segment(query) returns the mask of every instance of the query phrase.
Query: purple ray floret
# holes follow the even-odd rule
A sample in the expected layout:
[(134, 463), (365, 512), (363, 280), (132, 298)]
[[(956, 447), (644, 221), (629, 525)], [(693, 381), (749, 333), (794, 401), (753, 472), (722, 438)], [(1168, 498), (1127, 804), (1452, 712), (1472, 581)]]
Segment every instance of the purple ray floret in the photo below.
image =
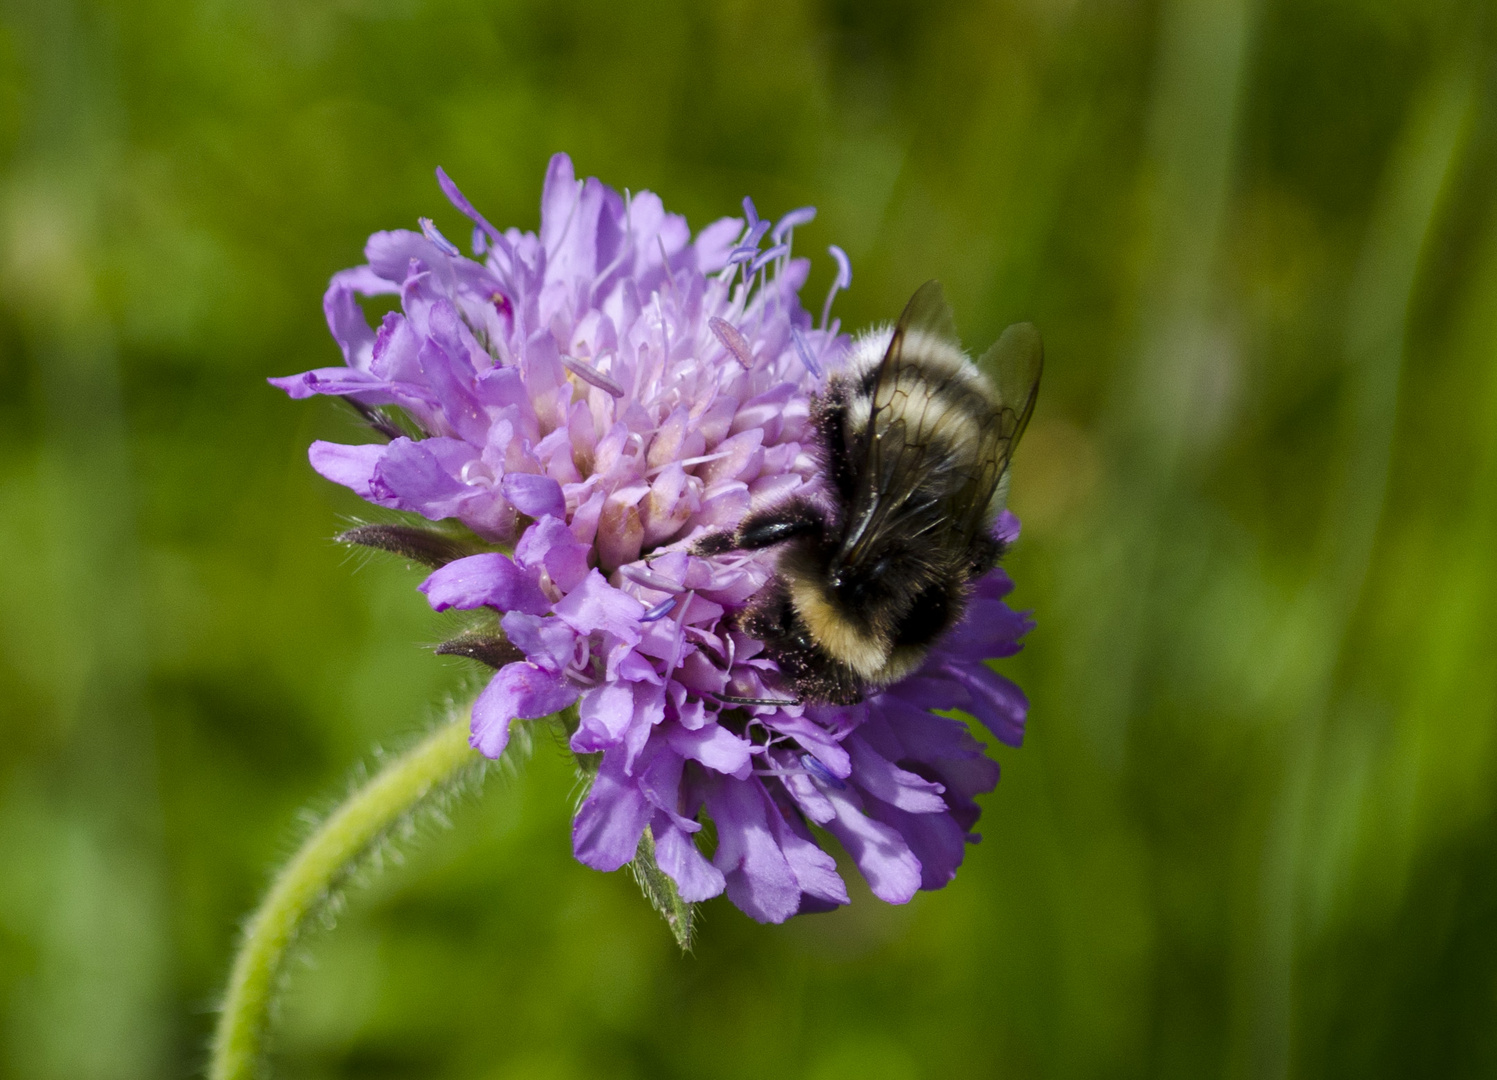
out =
[[(790, 256), (791, 232), (815, 217), (810, 207), (785, 214), (762, 255), (758, 248), (770, 226), (745, 198), (747, 219), (725, 218), (694, 234), (649, 191), (624, 196), (594, 179), (576, 180), (570, 158), (557, 154), (547, 171), (538, 233), (493, 227), (440, 171), (442, 191), (476, 227), (475, 258), (465, 257), (425, 218), (421, 230), (375, 233), (365, 248), (366, 264), (333, 276), (323, 307), (345, 363), (271, 381), (293, 396), (340, 395), (365, 409), (398, 408), (411, 426), (387, 444), (312, 444), (312, 467), (378, 506), (462, 524), (497, 549), (441, 565), (420, 587), (436, 610), (493, 609), (509, 644), (525, 656), (497, 670), (472, 707), (472, 745), (491, 758), (504, 753), (512, 723), (576, 708), (570, 747), (597, 767), (572, 829), (576, 858), (602, 871), (629, 864), (649, 829), (657, 864), (688, 903), (722, 894), (755, 919), (771, 922), (848, 903), (847, 889), (821, 839), (833, 835), (878, 897), (896, 904), (952, 880), (999, 770), (964, 723), (932, 710), (961, 710), (1010, 746), (1022, 741), (1027, 699), (987, 661), (1014, 653), (1031, 623), (1003, 602), (1013, 585), (1001, 569), (978, 580), (967, 613), (910, 678), (850, 708), (791, 703), (776, 667), (734, 621), (774, 573), (774, 552), (689, 553), (696, 537), (735, 526), (752, 507), (821, 491), (811, 405), (822, 379), (842, 365), (847, 343), (825, 310), (817, 327), (799, 300), (809, 263)], [(378, 294), (398, 298), (398, 308), (371, 327), (359, 301)], [(852, 280), (848, 258), (836, 247), (834, 293)], [(1017, 521), (1005, 513), (995, 531), (1005, 543), (1017, 535)], [(715, 823), (715, 847), (701, 844), (703, 821)]]

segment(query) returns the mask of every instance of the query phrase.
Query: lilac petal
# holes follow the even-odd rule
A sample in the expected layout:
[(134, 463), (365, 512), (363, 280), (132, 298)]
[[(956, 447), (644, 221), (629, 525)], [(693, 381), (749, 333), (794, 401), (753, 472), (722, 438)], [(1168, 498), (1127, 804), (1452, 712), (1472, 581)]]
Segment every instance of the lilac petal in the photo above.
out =
[[(817, 723), (826, 730), (830, 738), (840, 741), (843, 737), (867, 721), (872, 710), (867, 701), (858, 704), (847, 706), (807, 704), (804, 708), (804, 715)], [(845, 776), (846, 772), (838, 774)]]
[(399, 292), (399, 280), (383, 278), (373, 266), (361, 265), (335, 273), (330, 280), (329, 293), (337, 289), (348, 293), (364, 296), (387, 295)]
[(454, 477), (442, 464), (427, 444), (439, 442), (434, 439), (417, 442), (401, 437), (388, 444), (370, 482), (371, 500), (392, 508), (415, 512), (434, 520), (455, 516), (463, 504), (479, 493)]
[(937, 814), (945, 811), (947, 807), (941, 796), (944, 787), (898, 767), (880, 755), (855, 732), (842, 743), (850, 752), (855, 784), (876, 798), (910, 813), (919, 814)]
[(367, 500), (373, 500), (370, 482), (375, 470), (388, 448), (378, 444), (346, 445), (317, 440), (309, 447), (309, 460), (315, 471), (331, 481), (344, 485)]
[(825, 914), (834, 911), (840, 906), (851, 901), (844, 901), (840, 903), (833, 901), (827, 901), (803, 892), (800, 906), (797, 911), (797, 915)]
[(554, 252), (572, 223), (572, 215), (577, 205), (582, 185), (577, 181), (570, 157), (564, 153), (556, 153), (550, 160), (543, 188), (540, 239), (542, 247), (547, 253)]
[[(626, 771), (633, 775), (635, 771), (638, 757), (646, 748), (648, 741), (656, 726), (665, 719), (665, 695), (663, 686), (651, 681), (638, 680), (630, 682), (633, 699), (633, 715), (624, 737), (624, 743), (627, 753), (625, 764)], [(653, 674), (653, 668), (635, 654), (629, 652), (628, 660), (640, 660), (641, 673)], [(624, 665), (620, 665), (620, 674), (623, 674)]]
[(969, 691), (972, 700), (963, 708), (982, 723), (1002, 742), (1013, 747), (1021, 746), (1029, 701), (1016, 684), (983, 665), (946, 664), (943, 669), (944, 673), (963, 684)]
[(894, 697), (918, 706), (921, 710), (942, 709), (964, 709), (968, 706), (971, 696), (962, 683), (952, 679), (945, 655), (933, 650), (932, 657), (936, 662), (884, 691), (876, 700)]
[[(653, 685), (662, 685), (664, 681), (642, 650), (644, 640), (642, 634), (641, 641), (636, 643), (622, 642), (615, 644), (609, 651), (609, 669), (607, 677), (611, 679), (621, 679), (631, 682), (647, 682)], [(653, 626), (645, 629), (653, 631)]]
[(770, 826), (803, 895), (798, 910), (802, 914), (811, 911), (825, 911), (850, 903), (845, 884), (837, 872), (835, 859), (815, 843), (806, 827), (793, 812), (788, 815), (774, 812), (778, 808), (772, 806), (768, 818)]
[[(868, 722), (859, 729), (858, 735), (879, 749), (883, 757), (924, 765), (922, 773), (943, 784), (948, 817), (964, 832), (972, 828), (981, 814), (973, 797), (993, 790), (1001, 776), (998, 764), (984, 755), (982, 745), (973, 738), (964, 723), (934, 715), (886, 694)], [(894, 821), (880, 809), (887, 804), (874, 800), (869, 811), (883, 820)]]
[(372, 295), (393, 291), (391, 284), (383, 280), (368, 267), (358, 267), (334, 275), (324, 296), (324, 311), (329, 329), (342, 350), (347, 365), (353, 369), (367, 371), (374, 340), (374, 333), (369, 326), (363, 310), (356, 298), (357, 294)]
[(489, 238), (507, 248), (503, 235), (478, 212), (442, 168), (438, 166), (436, 173), (439, 185), (453, 206), (470, 219), (489, 236)]
[(526, 568), (543, 567), (563, 593), (572, 591), (587, 576), (589, 547), (577, 540), (564, 520), (559, 517), (543, 516), (524, 533), (515, 549), (515, 561)]
[(683, 791), (685, 760), (666, 746), (663, 739), (653, 739), (638, 756), (630, 774), (637, 777), (641, 790), (659, 813), (664, 815), (683, 833), (690, 835), (702, 832), (702, 827), (692, 816), (699, 810), (699, 800), (686, 797), (690, 792)]
[(579, 704), (579, 727), (573, 734), (569, 744), (578, 753), (597, 752), (619, 744), (634, 718), (635, 702), (632, 684), (611, 682), (584, 693)]
[(557, 481), (549, 477), (528, 473), (507, 473), (501, 480), (500, 489), (505, 498), (523, 514), (536, 519), (546, 516), (564, 517), (566, 509), (565, 499)]
[(485, 405), (505, 410), (504, 415), (522, 422), (527, 431), (533, 427), (534, 414), (529, 393), (522, 376), (516, 368), (496, 367), (482, 374), (475, 383), (475, 393)]
[(973, 596), (979, 598), (1000, 600), (1013, 591), (1014, 586), (1012, 581), (1001, 567), (997, 567), (980, 577), (973, 585)]
[(975, 596), (970, 602), (962, 621), (940, 640), (933, 652), (972, 663), (980, 663), (985, 660), (1011, 655), (1020, 649), (1019, 639), (1031, 628), (1030, 620), (999, 600)]
[(858, 734), (891, 760), (905, 759), (928, 762), (952, 759), (983, 758), (983, 745), (973, 737), (966, 724), (960, 721), (935, 715), (923, 708), (899, 697), (885, 695), (879, 699), (878, 708), (870, 713), (869, 721), (859, 729)]
[[(289, 376), (279, 377), (269, 377), (266, 381), (271, 385), (283, 391), (294, 399), (303, 399), (315, 396), (318, 392), (313, 383), (307, 378), (307, 373)], [(338, 370), (336, 369), (322, 369), (326, 370)]]
[(749, 743), (717, 724), (710, 724), (693, 731), (678, 727), (671, 729), (667, 736), (669, 746), (684, 757), (692, 759), (717, 772), (734, 776), (738, 779), (747, 779), (750, 774), (752, 760)]
[(1009, 510), (1005, 508), (999, 515), (994, 525), (993, 534), (1003, 545), (1010, 545), (1017, 541), (1020, 535), (1021, 527), (1019, 519)]
[(837, 812), (837, 817), (826, 826), (838, 839), (856, 864), (875, 895), (889, 903), (898, 904), (908, 902), (919, 888), (922, 880), (920, 863), (902, 837), (890, 826), (865, 816), (853, 792), (829, 791), (827, 795)]
[(636, 783), (623, 772), (623, 751), (615, 749), (605, 752), (589, 793), (573, 822), (573, 845), (575, 857), (584, 864), (601, 871), (616, 871), (634, 858), (644, 829), (654, 811)]
[(496, 688), (497, 675), (472, 706), (469, 745), (490, 759), (498, 759), (507, 746), (510, 735), (510, 727), (514, 717), (505, 709), (507, 688), (503, 687)]
[(652, 825), (655, 843), (655, 856), (657, 864), (675, 883), (682, 900), (691, 903), (703, 901), (722, 894), (726, 883), (724, 875), (703, 856), (690, 836), (678, 828), (666, 814), (656, 812)]
[(568, 401), (571, 395), (571, 385), (565, 381), (565, 369), (561, 364), (555, 340), (549, 331), (541, 331), (534, 334), (526, 341), (522, 355), (521, 374), (531, 407), (537, 416), (549, 422), (557, 417), (563, 387)]
[(294, 399), (302, 399), (320, 394), (334, 396), (356, 396), (367, 404), (389, 404), (395, 401), (389, 383), (373, 374), (346, 367), (316, 369), (294, 376), (269, 378), (268, 382), (285, 392)]
[(727, 255), (743, 228), (742, 220), (734, 218), (723, 218), (708, 225), (699, 232), (693, 245), (698, 261), (698, 269), (705, 274), (715, 273), (726, 265)]
[[(680, 665), (672, 674), (673, 681), (685, 690), (704, 696), (726, 692), (729, 676), (705, 657), (702, 651), (696, 649), (682, 658)], [(705, 706), (700, 701), (682, 706), (681, 723), (691, 731), (700, 726), (704, 719), (713, 715), (706, 712)]]
[(794, 394), (794, 387), (789, 384), (781, 384), (743, 403), (734, 417), (730, 433), (735, 435), (751, 428), (763, 429), (765, 442), (777, 441), (779, 436), (779, 424), (786, 411), (786, 405)]
[(713, 485), (703, 493), (702, 508), (698, 516), (703, 525), (714, 529), (735, 526), (751, 507), (752, 498), (747, 485), (740, 481), (732, 480)]
[(830, 736), (824, 727), (805, 716), (793, 716), (781, 711), (766, 719), (777, 732), (788, 735), (813, 755), (834, 775), (840, 778), (848, 778), (853, 768), (846, 750)]
[(471, 367), (460, 352), (450, 351), (437, 341), (436, 336), (429, 336), (422, 342), (417, 355), (418, 364), (423, 376), (441, 404), (444, 416), (459, 437), (474, 446), (481, 446), (486, 439), (491, 420), (472, 390), (473, 377)]
[[(678, 706), (677, 722), (686, 730), (696, 730), (708, 722), (709, 716), (704, 702), (700, 698), (692, 697), (684, 699)], [(685, 698), (686, 685), (677, 680), (669, 690)], [(701, 653), (694, 653), (692, 659), (700, 657)]]
[(437, 394), (421, 385), (425, 382), (419, 361), (420, 339), (407, 318), (397, 312), (388, 312), (377, 332), (370, 367), (370, 374), (394, 383), (398, 383), (412, 395), (435, 400)]
[(948, 788), (946, 797), (950, 806), (949, 815), (964, 831), (971, 832), (981, 815), (981, 808), (974, 799), (976, 795), (991, 792), (996, 786), (1000, 773), (997, 763), (985, 758), (942, 762), (938, 771)]
[[(809, 771), (802, 772), (787, 771), (782, 778), (783, 786), (798, 808), (811, 821), (822, 826), (836, 816), (835, 809), (820, 787), (813, 781)], [(845, 782), (832, 777), (832, 786), (846, 788)], [(808, 755), (802, 755), (801, 759), (815, 761)]]
[(577, 696), (576, 690), (567, 684), (562, 676), (544, 671), (527, 662), (508, 664), (495, 675), (473, 706), (470, 744), (490, 758), (498, 757), (507, 743), (510, 720), (515, 719), (536, 719), (552, 715), (573, 702)]
[(439, 298), (432, 304), (427, 317), (428, 336), (448, 354), (453, 371), (461, 380), (465, 390), (470, 390), (476, 378), (476, 370), (473, 363), (474, 357), (479, 351), (477, 339), (453, 302), (446, 298)]
[(767, 806), (767, 797), (758, 781), (741, 781), (719, 776), (707, 789), (707, 804), (718, 831), (718, 846), (712, 862), (725, 876), (727, 894), (734, 904), (758, 922), (782, 923), (799, 909), (801, 890), (793, 872), (769, 826), (766, 809), (778, 815), (778, 810)]
[(533, 577), (502, 553), (489, 552), (458, 559), (434, 571), (417, 589), (426, 594), (433, 609), (439, 612), (454, 608), (464, 611), (487, 605), (501, 611), (516, 611), (539, 615), (550, 610), (551, 604)]
[(561, 672), (573, 657), (577, 635), (567, 624), (554, 617), (543, 617), (519, 611), (510, 611), (501, 620), (501, 626), (508, 641), (523, 652), (529, 661), (553, 672)]
[(424, 272), (425, 268), (442, 258), (440, 251), (420, 233), (401, 229), (373, 233), (365, 245), (365, 256), (371, 271), (386, 282), (405, 284), (413, 274), (413, 266), (417, 266)]
[(966, 830), (949, 814), (910, 814), (881, 802), (869, 808), (870, 814), (898, 831), (919, 861), (921, 872), (920, 889), (925, 890), (940, 889), (953, 879), (964, 858), (967, 843)]
[(644, 605), (632, 596), (610, 586), (598, 570), (592, 569), (578, 587), (554, 606), (555, 613), (580, 633), (588, 633), (601, 630), (611, 632), (631, 643), (639, 641), (638, 619), (645, 611)]

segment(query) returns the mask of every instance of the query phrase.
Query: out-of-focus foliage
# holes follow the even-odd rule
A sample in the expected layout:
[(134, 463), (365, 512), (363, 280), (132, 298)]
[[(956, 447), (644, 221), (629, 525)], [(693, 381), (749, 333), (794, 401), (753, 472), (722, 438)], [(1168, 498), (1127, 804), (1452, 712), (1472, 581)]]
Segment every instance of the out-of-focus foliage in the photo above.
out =
[(860, 892), (850, 909), (770, 929), (709, 903), (695, 954), (683, 958), (627, 874), (596, 875), (569, 857), (574, 774), (549, 740), (348, 898), (335, 931), (311, 937), (290, 979), (273, 1060), (281, 1077), (1178, 1077), (1491, 1076), (1497, 1066), (1497, 39), (1487, 8), (1432, 0), (968, 0), (581, 4), (444, 0), (8, 0), (0, 13), (0, 1078), (99, 1080), (186, 1076), (197, 1070), (240, 920), (305, 827), (302, 807), (331, 805), (383, 746), (402, 746), (474, 677), (423, 649), (443, 633), (402, 565), (350, 559), (327, 540), (361, 506), (306, 466), (308, 441), (352, 434), (335, 402), (288, 402), (263, 379), (337, 361), (318, 304), (328, 275), (357, 261), (365, 235), (427, 215), (465, 236), (431, 176), (441, 163), (494, 222), (534, 227), (544, 161), (558, 148), (613, 185), (656, 190), (700, 226), (752, 194), (767, 215), (812, 202), (822, 215), (796, 239), (847, 248), (857, 276), (838, 309), (848, 326), (891, 316), (921, 280), (942, 277), (972, 346), (1027, 317), (1047, 335), (1047, 383), (1018, 464), (1014, 503), (1027, 528), (1011, 566), (1039, 627), (1009, 670), (1032, 692), (1031, 736), (986, 804), (985, 836), (952, 886), (895, 910)]

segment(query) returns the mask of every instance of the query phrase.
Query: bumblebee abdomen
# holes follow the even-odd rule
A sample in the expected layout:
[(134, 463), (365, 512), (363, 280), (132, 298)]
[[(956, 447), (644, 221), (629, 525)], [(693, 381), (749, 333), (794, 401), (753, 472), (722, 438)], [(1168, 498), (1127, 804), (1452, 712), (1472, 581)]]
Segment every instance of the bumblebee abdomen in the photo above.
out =
[(848, 704), (861, 700), (867, 680), (848, 665), (808, 625), (793, 601), (789, 582), (783, 577), (776, 577), (746, 615), (741, 628), (764, 643), (767, 656), (776, 663), (801, 700)]

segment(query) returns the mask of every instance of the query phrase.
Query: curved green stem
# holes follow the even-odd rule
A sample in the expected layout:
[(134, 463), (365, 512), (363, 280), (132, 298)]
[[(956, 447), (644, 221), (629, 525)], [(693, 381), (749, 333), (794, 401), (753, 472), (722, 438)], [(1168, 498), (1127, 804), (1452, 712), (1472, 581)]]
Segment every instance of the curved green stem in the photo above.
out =
[(234, 965), (213, 1043), (209, 1074), (210, 1080), (252, 1080), (260, 1061), (260, 1044), (284, 959), (307, 915), (318, 908), (368, 849), (425, 799), (482, 761), (468, 745), (469, 717), (466, 708), (411, 749), (390, 762), (324, 821), (282, 870), (248, 926)]

